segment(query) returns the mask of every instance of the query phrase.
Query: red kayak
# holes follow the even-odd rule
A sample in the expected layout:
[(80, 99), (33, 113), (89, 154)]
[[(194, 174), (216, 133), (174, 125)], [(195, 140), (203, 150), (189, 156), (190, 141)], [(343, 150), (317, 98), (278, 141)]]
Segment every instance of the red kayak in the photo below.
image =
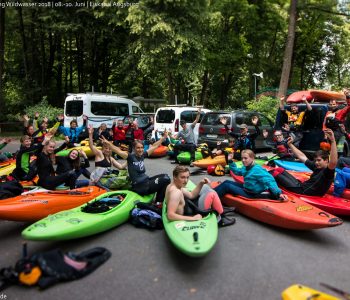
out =
[(153, 158), (159, 157), (163, 157), (167, 155), (167, 151), (170, 149), (166, 146), (161, 145), (157, 147), (150, 156), (151, 157), (155, 157)]
[(299, 92), (295, 92), (288, 96), (287, 101), (287, 103), (297, 103), (302, 102), (302, 99), (304, 95), (308, 101), (311, 101), (313, 98), (312, 93), (311, 95), (310, 91), (297, 91)]
[(37, 221), (51, 214), (79, 206), (89, 201), (106, 192), (104, 189), (94, 186), (90, 186), (72, 190), (36, 192), (11, 198), (0, 200), (0, 219), (16, 221)]
[[(341, 215), (350, 216), (350, 199), (343, 198), (334, 196), (330, 193), (334, 190), (330, 189), (324, 196), (314, 196), (304, 195), (293, 193), (287, 190), (282, 187), (279, 187), (285, 192), (289, 194), (293, 194), (302, 200), (334, 215)], [(304, 181), (308, 179), (310, 173), (306, 173), (291, 171), (287, 171), (297, 179), (301, 181)], [(263, 166), (268, 170), (274, 169), (266, 166)], [(347, 194), (349, 193), (347, 190)]]
[[(341, 225), (343, 221), (339, 218), (334, 216), (306, 203), (295, 196), (288, 194), (288, 200), (284, 201), (265, 199), (254, 199), (242, 197), (242, 196), (226, 194), (222, 199), (223, 203), (228, 206), (235, 206), (238, 212), (251, 218), (265, 223), (279, 227), (296, 230), (306, 230), (317, 229)], [(242, 182), (244, 177), (233, 175), (236, 180)], [(219, 182), (213, 182), (212, 187), (218, 186)]]
[[(311, 174), (312, 173), (306, 172), (299, 172), (288, 170), (286, 171), (302, 182), (309, 179)], [(342, 195), (342, 198), (349, 199), (350, 201), (350, 189), (345, 189)], [(330, 188), (327, 192), (327, 194), (333, 195), (334, 187), (333, 183)], [(340, 197), (335, 197), (338, 198)]]

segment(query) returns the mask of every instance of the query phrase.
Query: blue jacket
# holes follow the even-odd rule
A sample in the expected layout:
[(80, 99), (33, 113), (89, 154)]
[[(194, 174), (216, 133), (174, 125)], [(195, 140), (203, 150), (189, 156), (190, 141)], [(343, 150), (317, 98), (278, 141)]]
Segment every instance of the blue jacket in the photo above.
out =
[(59, 126), (58, 131), (62, 133), (64, 136), (68, 136), (70, 140), (70, 143), (77, 143), (79, 142), (78, 138), (80, 133), (82, 132), (85, 127), (85, 125), (78, 127), (74, 128), (74, 129), (69, 127)]
[(246, 168), (244, 165), (242, 168), (237, 168), (236, 164), (232, 161), (229, 165), (230, 169), (234, 174), (244, 176), (244, 188), (249, 191), (255, 193), (261, 193), (267, 190), (269, 190), (274, 196), (278, 197), (283, 192), (279, 188), (273, 176), (264, 169), (259, 165), (255, 164), (251, 167)]

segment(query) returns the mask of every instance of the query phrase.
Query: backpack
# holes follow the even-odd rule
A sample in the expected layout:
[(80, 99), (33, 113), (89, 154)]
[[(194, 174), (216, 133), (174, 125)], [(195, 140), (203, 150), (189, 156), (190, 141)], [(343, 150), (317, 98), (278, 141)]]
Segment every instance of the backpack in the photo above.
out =
[(128, 175), (128, 174), (127, 170), (119, 170), (118, 174), (113, 173), (107, 174), (106, 173), (100, 178), (99, 183), (103, 186), (109, 189), (116, 190), (124, 189), (127, 190), (131, 188), (131, 181)]
[(59, 249), (36, 253), (29, 257), (26, 256), (26, 250), (23, 251), (25, 257), (20, 259), (16, 264), (15, 267), (2, 268), (0, 271), (0, 291), (11, 285), (16, 284), (20, 284), (28, 286), (38, 286), (42, 289), (47, 288), (59, 282), (75, 280), (83, 277), (92, 272), (111, 257), (111, 252), (104, 248), (100, 247), (96, 247), (77, 254), (70, 252), (65, 253)]
[(22, 186), (19, 182), (15, 181), (10, 181), (8, 182), (4, 182), (0, 183), (0, 199), (5, 199), (13, 197), (20, 195), (24, 191)]
[(149, 209), (134, 208), (131, 212), (130, 218), (130, 222), (137, 227), (141, 227), (151, 229), (151, 230), (156, 229), (163, 229), (163, 224), (162, 220), (161, 215)]

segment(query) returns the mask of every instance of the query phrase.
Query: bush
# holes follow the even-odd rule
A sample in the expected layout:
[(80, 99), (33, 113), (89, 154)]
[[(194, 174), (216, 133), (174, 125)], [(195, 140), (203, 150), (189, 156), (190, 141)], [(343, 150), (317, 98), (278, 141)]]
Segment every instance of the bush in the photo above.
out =
[(248, 109), (251, 110), (257, 111), (262, 113), (268, 117), (272, 120), (275, 120), (278, 109), (279, 101), (277, 98), (274, 98), (265, 96), (261, 96), (258, 101), (254, 100), (247, 101), (246, 104)]
[(63, 109), (54, 107), (48, 104), (46, 97), (44, 97), (42, 101), (40, 103), (33, 105), (35, 106), (26, 107), (25, 109), (25, 113), (32, 119), (37, 111), (39, 114), (39, 120), (40, 120), (45, 117), (46, 117), (51, 121), (55, 120), (57, 116), (58, 115), (63, 113)]

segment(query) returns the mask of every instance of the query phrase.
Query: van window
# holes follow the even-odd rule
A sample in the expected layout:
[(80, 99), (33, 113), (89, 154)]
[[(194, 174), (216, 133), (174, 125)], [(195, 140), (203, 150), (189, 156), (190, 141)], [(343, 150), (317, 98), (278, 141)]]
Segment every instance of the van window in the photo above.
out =
[(156, 122), (161, 123), (173, 123), (175, 119), (175, 111), (171, 109), (172, 110), (159, 110), (156, 117)]
[(221, 117), (225, 117), (227, 120), (227, 124), (231, 124), (231, 118), (229, 115), (223, 114), (211, 113), (207, 113), (203, 118), (202, 122), (200, 123), (203, 125), (221, 125), (220, 119)]
[(67, 101), (66, 104), (66, 110), (65, 112), (66, 116), (71, 117), (81, 116), (83, 113), (83, 101), (81, 100), (75, 100), (73, 101)]
[[(180, 115), (180, 120), (185, 120), (187, 124), (188, 123), (193, 123), (197, 115), (197, 111), (183, 111)], [(205, 112), (201, 112), (199, 121), (200, 123), (205, 114)]]
[(125, 116), (129, 115), (129, 113), (128, 104), (123, 103), (103, 102), (91, 101), (91, 113), (95, 115), (104, 115), (121, 116)]
[(132, 106), (132, 113), (139, 113), (142, 111), (138, 108), (140, 107), (134, 106)]

